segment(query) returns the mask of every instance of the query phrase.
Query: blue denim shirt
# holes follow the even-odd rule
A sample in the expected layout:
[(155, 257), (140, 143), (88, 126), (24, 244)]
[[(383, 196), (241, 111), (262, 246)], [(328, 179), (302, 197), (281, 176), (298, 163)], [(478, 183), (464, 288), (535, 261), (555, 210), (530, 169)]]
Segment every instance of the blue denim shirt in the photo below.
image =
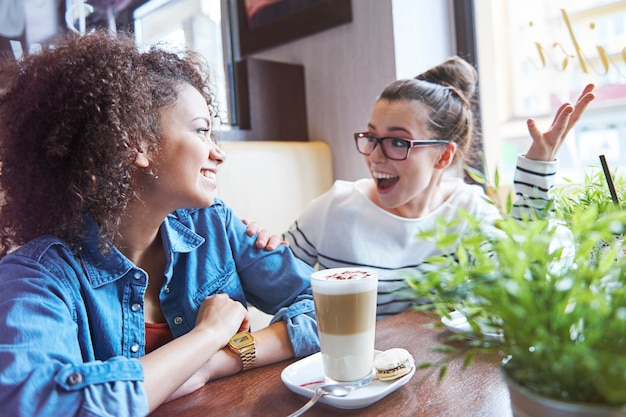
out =
[[(0, 267), (0, 416), (131, 416), (148, 414), (148, 405), (143, 385), (143, 369), (138, 358), (144, 355), (145, 334), (143, 301), (148, 275), (114, 248), (105, 256), (98, 249), (97, 226), (90, 220), (89, 232), (83, 243), (83, 250), (76, 255), (62, 240), (49, 236), (36, 239), (1, 260)], [(167, 255), (166, 282), (160, 294), (162, 308), (174, 336), (184, 335), (193, 328), (200, 303), (210, 294), (225, 293), (244, 304), (249, 303), (274, 316), (273, 321), (283, 320), (287, 323), (289, 336), (297, 358), (320, 350), (309, 278), (312, 269), (294, 257), (286, 245), (270, 252), (255, 248), (255, 237), (246, 236), (244, 224), (218, 198), (209, 209), (180, 210), (168, 216), (160, 229)]]

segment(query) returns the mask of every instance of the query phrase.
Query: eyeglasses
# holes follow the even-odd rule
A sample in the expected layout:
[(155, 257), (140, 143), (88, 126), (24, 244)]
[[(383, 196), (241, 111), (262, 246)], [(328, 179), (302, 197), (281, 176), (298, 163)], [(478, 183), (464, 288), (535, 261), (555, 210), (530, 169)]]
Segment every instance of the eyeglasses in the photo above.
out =
[(364, 155), (371, 155), (379, 143), (383, 154), (387, 158), (393, 160), (404, 160), (408, 157), (410, 149), (415, 147), (441, 145), (451, 142), (447, 140), (413, 140), (391, 137), (387, 137), (379, 138), (374, 136), (367, 132), (363, 132), (353, 134), (358, 152)]

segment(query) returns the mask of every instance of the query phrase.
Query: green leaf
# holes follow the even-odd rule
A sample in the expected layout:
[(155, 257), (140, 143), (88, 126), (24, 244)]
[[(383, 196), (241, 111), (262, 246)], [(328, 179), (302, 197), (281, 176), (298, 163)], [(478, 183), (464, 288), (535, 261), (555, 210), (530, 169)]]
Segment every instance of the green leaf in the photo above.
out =
[(463, 365), (463, 369), (465, 369), (469, 367), (474, 361), (475, 357), (475, 353), (471, 351), (465, 355)]
[(465, 171), (472, 180), (479, 184), (486, 184), (487, 180), (485, 176), (482, 172), (475, 168), (468, 165), (465, 165), (464, 170), (465, 168)]
[(440, 369), (439, 374), (439, 380), (440, 380), (444, 379), (447, 373), (448, 369), (448, 364), (443, 364)]
[(416, 365), (416, 369), (424, 369), (429, 368), (434, 366), (434, 363), (430, 362), (422, 362)]
[(449, 353), (456, 352), (456, 349), (450, 346), (446, 345), (441, 345), (433, 348), (433, 351), (438, 352), (445, 353)]

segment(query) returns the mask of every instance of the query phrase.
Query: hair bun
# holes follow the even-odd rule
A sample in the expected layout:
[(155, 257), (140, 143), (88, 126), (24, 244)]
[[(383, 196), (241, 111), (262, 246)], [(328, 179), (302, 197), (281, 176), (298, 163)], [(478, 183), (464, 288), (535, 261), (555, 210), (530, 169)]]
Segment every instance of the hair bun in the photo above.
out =
[(478, 79), (477, 73), (474, 67), (462, 58), (456, 56), (448, 59), (441, 64), (415, 77), (416, 79), (425, 81), (451, 88), (462, 100), (469, 103), (472, 99), (475, 92)]

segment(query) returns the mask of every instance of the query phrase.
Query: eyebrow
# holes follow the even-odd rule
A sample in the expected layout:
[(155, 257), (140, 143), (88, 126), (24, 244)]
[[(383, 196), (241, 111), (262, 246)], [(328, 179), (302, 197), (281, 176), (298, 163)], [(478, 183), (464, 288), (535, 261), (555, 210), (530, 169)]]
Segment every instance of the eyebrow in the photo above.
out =
[(205, 117), (195, 117), (197, 118), (193, 118), (192, 121), (201, 120), (206, 122), (209, 127), (213, 127), (212, 126), (211, 120)]
[[(412, 134), (408, 130), (402, 127), (390, 127), (392, 128), (386, 129), (390, 132), (395, 133), (404, 133), (410, 136)], [(376, 127), (370, 123), (368, 123), (368, 128), (370, 128), (374, 130), (376, 130)]]

